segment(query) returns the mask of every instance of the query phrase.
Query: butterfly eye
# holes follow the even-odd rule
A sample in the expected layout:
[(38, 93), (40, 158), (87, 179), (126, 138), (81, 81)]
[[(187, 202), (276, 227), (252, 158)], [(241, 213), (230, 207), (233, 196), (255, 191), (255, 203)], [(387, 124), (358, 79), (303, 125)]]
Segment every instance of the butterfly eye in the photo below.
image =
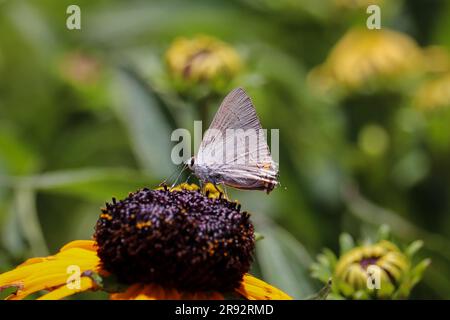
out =
[(195, 160), (194, 157), (191, 157), (190, 159), (185, 162), (189, 168), (190, 169), (192, 170), (194, 165)]

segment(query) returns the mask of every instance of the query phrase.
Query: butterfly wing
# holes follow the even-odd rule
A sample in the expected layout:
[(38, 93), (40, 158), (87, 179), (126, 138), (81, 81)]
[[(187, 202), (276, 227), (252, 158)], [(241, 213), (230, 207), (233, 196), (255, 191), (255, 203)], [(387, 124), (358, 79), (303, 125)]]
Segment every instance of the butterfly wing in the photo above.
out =
[[(265, 132), (262, 128), (254, 107), (250, 98), (242, 88), (237, 88), (228, 94), (222, 103), (203, 139), (196, 160), (196, 165), (203, 169), (203, 173), (208, 172), (220, 177), (218, 181), (237, 188), (248, 189), (262, 189), (271, 190), (277, 183), (278, 167), (272, 159), (265, 137)], [(207, 174), (202, 175), (207, 178)]]

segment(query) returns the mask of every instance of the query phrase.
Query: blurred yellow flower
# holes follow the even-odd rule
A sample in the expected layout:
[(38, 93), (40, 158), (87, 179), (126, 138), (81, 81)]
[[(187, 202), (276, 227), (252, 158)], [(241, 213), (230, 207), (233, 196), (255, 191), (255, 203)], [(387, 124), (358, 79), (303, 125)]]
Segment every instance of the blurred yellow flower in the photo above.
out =
[(439, 73), (446, 72), (450, 71), (450, 57), (449, 53), (446, 48), (439, 46), (430, 46), (423, 49), (426, 70), (433, 73)]
[(361, 88), (374, 82), (380, 83), (380, 81), (406, 75), (416, 70), (420, 70), (422, 62), (422, 53), (420, 49), (413, 39), (406, 35), (395, 31), (385, 29), (377, 30), (371, 30), (359, 28), (354, 28), (347, 32), (338, 42), (331, 51), (324, 64), (312, 70), (309, 79), (313, 85), (323, 89), (327, 89), (331, 87), (338, 86), (344, 87), (350, 89), (356, 89)]
[[(334, 280), (335, 280), (345, 296), (352, 296), (356, 292), (361, 290), (364, 292), (371, 292), (381, 298), (390, 296), (396, 289), (397, 284), (400, 283), (404, 275), (409, 269), (410, 265), (407, 257), (392, 243), (385, 240), (383, 240), (375, 244), (356, 247), (344, 254), (338, 261), (336, 265)], [(380, 279), (380, 285), (379, 290), (368, 288), (367, 283), (369, 279), (369, 266), (374, 266), (378, 267)]]
[(423, 241), (419, 240), (414, 241), (401, 250), (389, 239), (389, 228), (383, 224), (379, 229), (376, 239), (367, 239), (358, 242), (363, 244), (355, 246), (355, 241), (348, 233), (342, 233), (339, 239), (340, 249), (340, 256), (335, 255), (330, 249), (324, 248), (321, 254), (317, 255), (317, 261), (311, 266), (312, 276), (327, 284), (332, 278), (332, 291), (328, 297), (332, 299), (403, 299), (408, 297), (416, 284), (420, 281), (431, 262), (428, 258), (415, 263), (414, 256), (423, 245)]
[(198, 36), (192, 39), (182, 38), (176, 38), (166, 53), (166, 60), (172, 77), (185, 83), (194, 84), (201, 82), (210, 81), (214, 82), (219, 81), (226, 81), (230, 80), (237, 74), (241, 67), (241, 60), (236, 50), (227, 44), (215, 38), (207, 36)]
[(449, 107), (450, 105), (450, 72), (446, 73), (435, 78), (430, 80), (425, 81), (418, 89), (415, 94), (413, 104), (418, 108), (424, 110), (434, 110)]

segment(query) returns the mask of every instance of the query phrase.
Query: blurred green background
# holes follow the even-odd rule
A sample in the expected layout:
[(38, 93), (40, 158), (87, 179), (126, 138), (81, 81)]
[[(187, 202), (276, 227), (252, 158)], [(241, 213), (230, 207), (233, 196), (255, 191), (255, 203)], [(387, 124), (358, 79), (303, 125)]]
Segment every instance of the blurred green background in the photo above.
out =
[[(0, 272), (8, 270), (26, 258), (54, 252), (69, 240), (91, 238), (100, 207), (113, 197), (124, 198), (129, 192), (145, 186), (154, 187), (177, 169), (170, 161), (171, 148), (176, 144), (169, 139), (173, 128), (193, 128), (193, 120), (212, 116), (226, 93), (236, 86), (243, 86), (252, 98), (264, 128), (280, 128), (280, 187), (272, 193), (232, 191), (232, 196), (251, 212), (257, 230), (266, 237), (258, 243), (254, 273), (297, 298), (305, 298), (321, 287), (320, 283), (309, 276), (309, 268), (316, 255), (325, 245), (337, 251), (339, 234), (345, 231), (357, 237), (371, 236), (380, 225), (387, 224), (400, 244), (422, 239), (426, 245), (419, 256), (433, 259), (424, 279), (413, 292), (412, 298), (450, 298), (450, 79), (450, 2), (434, 0), (388, 1), (315, 0), (151, 1), (76, 1), (81, 9), (81, 30), (68, 30), (66, 9), (73, 1), (49, 1), (0, 0)], [(180, 83), (167, 64), (166, 52), (178, 37), (193, 38), (208, 36), (228, 44), (241, 60), (239, 69), (225, 80), (209, 85), (210, 79)], [(374, 2), (380, 4), (382, 30), (392, 30), (372, 40), (366, 27), (367, 5)]]

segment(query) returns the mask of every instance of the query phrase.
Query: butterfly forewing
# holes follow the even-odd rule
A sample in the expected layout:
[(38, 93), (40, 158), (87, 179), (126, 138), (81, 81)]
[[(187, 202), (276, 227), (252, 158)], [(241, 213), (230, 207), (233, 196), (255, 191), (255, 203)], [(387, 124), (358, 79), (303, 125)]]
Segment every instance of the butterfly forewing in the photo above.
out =
[(278, 171), (277, 166), (272, 160), (265, 136), (265, 132), (262, 128), (254, 107), (250, 98), (243, 89), (237, 88), (228, 94), (222, 103), (203, 139), (196, 160), (196, 165), (220, 175), (222, 182), (238, 188), (253, 189), (263, 189), (268, 185), (275, 185)]

